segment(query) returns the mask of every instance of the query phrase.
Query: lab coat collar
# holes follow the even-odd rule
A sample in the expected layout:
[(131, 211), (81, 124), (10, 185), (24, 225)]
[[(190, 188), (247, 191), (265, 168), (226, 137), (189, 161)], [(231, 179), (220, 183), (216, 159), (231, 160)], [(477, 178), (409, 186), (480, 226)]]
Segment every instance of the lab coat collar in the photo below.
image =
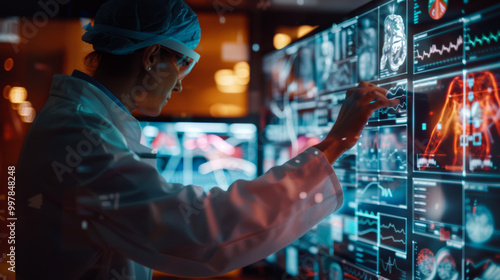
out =
[(71, 76), (74, 77), (81, 79), (90, 83), (98, 88), (112, 100), (115, 104), (121, 108), (126, 112), (130, 114), (128, 110), (123, 104), (114, 94), (98, 81), (92, 77), (87, 74), (75, 69), (72, 74)]
[[(84, 113), (97, 114), (111, 122), (122, 134), (129, 148), (140, 156), (143, 155), (154, 155), (151, 149), (145, 146), (140, 143), (141, 133), (141, 127), (138, 121), (129, 112), (122, 109), (99, 88), (93, 84), (85, 80), (79, 78), (66, 75), (58, 74), (54, 76), (51, 88), (51, 96), (55, 96), (70, 100), (80, 105), (78, 110)], [(143, 160), (156, 167), (155, 160)]]

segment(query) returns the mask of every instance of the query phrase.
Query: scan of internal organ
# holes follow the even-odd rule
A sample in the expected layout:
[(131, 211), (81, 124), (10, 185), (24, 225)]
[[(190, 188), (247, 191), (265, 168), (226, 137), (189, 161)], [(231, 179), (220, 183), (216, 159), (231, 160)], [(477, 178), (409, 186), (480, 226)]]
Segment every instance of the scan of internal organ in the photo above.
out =
[(458, 280), (460, 277), (455, 260), (447, 248), (441, 248), (436, 255), (437, 269), (437, 274), (440, 280)]
[[(470, 154), (470, 169), (473, 170), (477, 168), (488, 170), (493, 166), (492, 157), (492, 149), (495, 140), (499, 140), (500, 130), (500, 94), (495, 76), (489, 70), (484, 72), (468, 73), (464, 84), (462, 75), (455, 77), (449, 85), (446, 95), (446, 100), (441, 112), (439, 120), (433, 130), (430, 138), (425, 150), (424, 155), (427, 159), (427, 166), (430, 159), (433, 155), (444, 152), (440, 149), (444, 139), (448, 137), (453, 137), (453, 158), (452, 162), (447, 163), (446, 170), (459, 171), (463, 170), (463, 146), (467, 148)], [(463, 95), (465, 85), (466, 99)]]
[(359, 31), (360, 31), (358, 39), (359, 41), (358, 55), (359, 79), (362, 81), (367, 81), (375, 79), (377, 74), (377, 33), (376, 29), (373, 25), (372, 21), (367, 17), (360, 19)]
[(382, 70), (386, 68), (386, 64), (388, 64), (390, 69), (395, 72), (404, 64), (406, 60), (407, 50), (407, 40), (405, 30), (405, 25), (403, 19), (400, 15), (396, 15), (393, 12), (385, 18), (384, 23), (384, 44), (382, 50), (382, 55), (380, 63), (380, 69)]
[(319, 75), (321, 76), (321, 84), (326, 85), (330, 79), (332, 73), (332, 69), (334, 54), (334, 46), (333, 42), (329, 38), (326, 32), (322, 34), (322, 39), (320, 48), (320, 52), (318, 62), (322, 64), (322, 68)]

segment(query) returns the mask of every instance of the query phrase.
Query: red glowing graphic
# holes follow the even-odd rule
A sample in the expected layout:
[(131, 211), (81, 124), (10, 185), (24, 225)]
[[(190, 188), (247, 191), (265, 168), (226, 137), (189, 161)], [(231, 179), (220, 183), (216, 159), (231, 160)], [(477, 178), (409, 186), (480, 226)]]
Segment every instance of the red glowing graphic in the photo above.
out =
[(429, 3), (429, 15), (435, 20), (437, 20), (443, 17), (447, 9), (447, 0), (430, 0)]
[(418, 253), (416, 262), (419, 272), (423, 274), (423, 276), (428, 277), (432, 275), (435, 269), (435, 257), (432, 251), (426, 248), (424, 248)]
[[(470, 170), (481, 168), (487, 170), (492, 168), (491, 153), (492, 147), (494, 140), (492, 134), (496, 128), (496, 135), (500, 134), (500, 101), (498, 85), (493, 74), (487, 70), (483, 72), (471, 73), (467, 74), (465, 85), (462, 76), (455, 77), (448, 87), (446, 101), (442, 109), (438, 123), (433, 130), (428, 144), (423, 155), (426, 159), (426, 163), (422, 165), (424, 169), (429, 166), (432, 157), (440, 153), (440, 148), (445, 138), (453, 136), (453, 160), (449, 164), (445, 166), (446, 170), (459, 171), (463, 171), (463, 151), (467, 147), (470, 153)], [(464, 85), (465, 87), (465, 97), (464, 94)]]
[(440, 231), (440, 241), (446, 241), (450, 240), (451, 235), (450, 231), (443, 228), (441, 228)]

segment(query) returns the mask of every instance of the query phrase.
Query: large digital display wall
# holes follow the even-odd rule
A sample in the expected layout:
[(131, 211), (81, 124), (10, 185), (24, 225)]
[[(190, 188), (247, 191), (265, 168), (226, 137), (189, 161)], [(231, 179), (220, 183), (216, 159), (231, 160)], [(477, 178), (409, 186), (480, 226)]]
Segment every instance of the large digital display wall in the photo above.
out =
[(443, 0), (394, 0), (371, 3), (346, 20), (265, 56), (263, 65), (268, 112), (266, 119), (263, 172), (275, 164), (280, 164), (321, 140), (334, 124), (348, 88), (355, 87), (361, 81), (368, 81), (388, 90), (388, 98), (400, 100), (398, 106), (377, 110), (370, 119), (357, 145), (343, 155), (333, 166), (344, 190), (344, 205), (293, 244), (269, 259), (281, 266), (291, 275), (304, 279), (406, 279), (439, 280), (472, 279), (493, 280), (500, 279), (500, 88), (500, 7), (497, 1)]

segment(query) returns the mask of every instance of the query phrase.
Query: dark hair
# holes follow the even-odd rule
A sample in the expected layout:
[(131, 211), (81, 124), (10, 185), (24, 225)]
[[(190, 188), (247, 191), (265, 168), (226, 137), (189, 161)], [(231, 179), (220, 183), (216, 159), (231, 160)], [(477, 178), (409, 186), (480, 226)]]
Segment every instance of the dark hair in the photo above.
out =
[[(103, 71), (109, 74), (119, 76), (127, 76), (131, 74), (136, 70), (129, 66), (132, 65), (137, 55), (141, 54), (144, 49), (140, 49), (131, 54), (123, 55), (119, 55), (111, 54), (99, 51), (94, 51), (88, 54), (84, 59), (84, 65), (87, 72), (92, 75), (98, 71)], [(161, 49), (160, 53), (161, 59), (167, 58), (172, 55), (166, 51)]]

